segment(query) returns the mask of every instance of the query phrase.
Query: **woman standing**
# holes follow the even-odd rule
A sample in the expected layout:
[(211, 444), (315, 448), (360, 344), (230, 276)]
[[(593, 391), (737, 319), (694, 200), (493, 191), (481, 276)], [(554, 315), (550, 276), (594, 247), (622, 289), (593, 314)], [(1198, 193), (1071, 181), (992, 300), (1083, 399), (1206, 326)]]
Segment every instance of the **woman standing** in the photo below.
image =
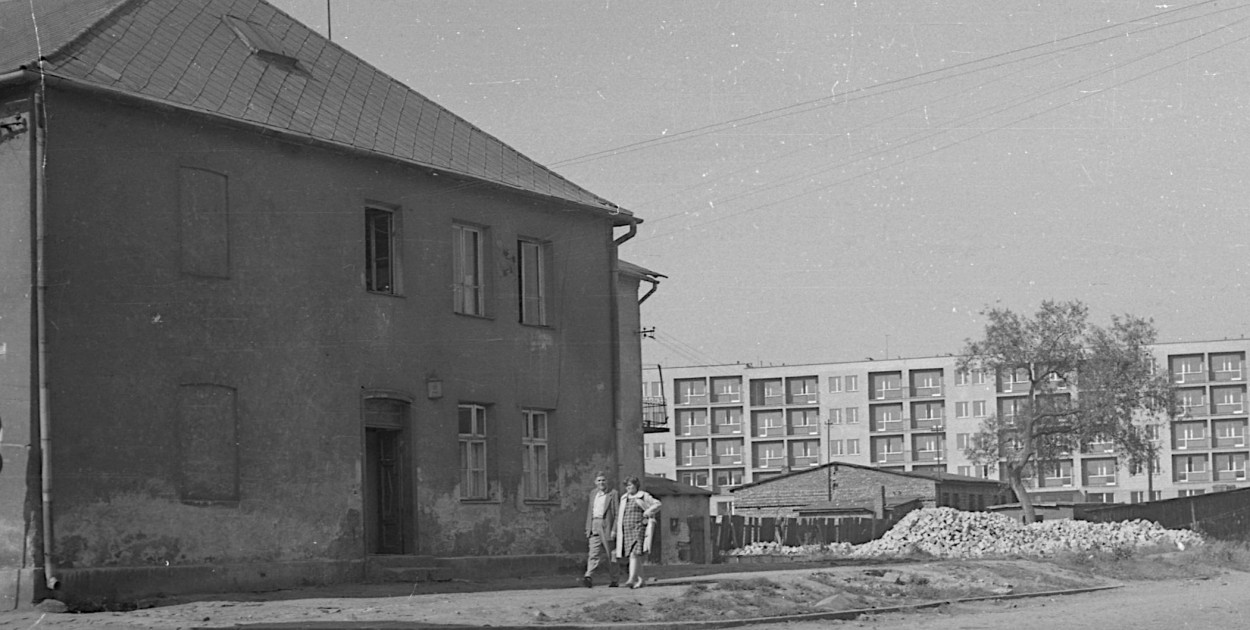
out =
[(625, 492), (621, 498), (617, 520), (617, 557), (629, 557), (629, 580), (625, 583), (633, 589), (642, 588), (644, 580), (642, 574), (643, 556), (650, 551), (651, 536), (649, 534), (653, 531), (655, 517), (662, 503), (643, 490), (638, 477), (628, 477), (625, 482)]

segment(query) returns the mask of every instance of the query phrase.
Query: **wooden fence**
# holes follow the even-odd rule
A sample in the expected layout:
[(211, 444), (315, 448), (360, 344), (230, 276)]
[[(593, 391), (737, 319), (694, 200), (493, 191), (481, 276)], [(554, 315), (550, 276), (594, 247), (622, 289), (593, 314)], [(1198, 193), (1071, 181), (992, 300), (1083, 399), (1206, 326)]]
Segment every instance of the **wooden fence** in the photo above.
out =
[(710, 518), (710, 533), (715, 556), (720, 557), (730, 550), (746, 546), (756, 542), (777, 543), (785, 546), (822, 545), (837, 542), (859, 544), (879, 538), (893, 525), (893, 521), (870, 518), (751, 518), (740, 516), (716, 516)]
[(1250, 487), (1241, 489), (1137, 504), (1110, 506), (1103, 508), (1087, 507), (1073, 515), (1079, 519), (1098, 522), (1109, 522), (1141, 519), (1157, 522), (1166, 528), (1177, 528), (1192, 529), (1212, 538), (1221, 540), (1250, 541)]

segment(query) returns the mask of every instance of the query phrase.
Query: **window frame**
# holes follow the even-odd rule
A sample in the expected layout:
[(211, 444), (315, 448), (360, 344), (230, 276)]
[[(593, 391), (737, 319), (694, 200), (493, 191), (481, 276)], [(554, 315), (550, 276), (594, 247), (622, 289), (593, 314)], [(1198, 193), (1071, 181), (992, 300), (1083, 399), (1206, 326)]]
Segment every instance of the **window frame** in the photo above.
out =
[[(458, 416), (458, 432), (460, 479), (459, 499), (463, 501), (490, 501), (488, 428), (487, 405), (475, 403), (461, 403), (457, 406)], [(469, 433), (464, 432), (463, 415), (466, 411), (470, 413)]]
[[(452, 223), (453, 237), (452, 249), (453, 267), (453, 307), (454, 313), (477, 317), (488, 317), (487, 306), (486, 252), (487, 232), (485, 227), (461, 223)], [(471, 277), (466, 268), (472, 266)], [(466, 244), (466, 240), (472, 240), (471, 247)]]
[[(399, 223), (399, 214), (395, 209), (376, 204), (365, 204), (365, 290), (370, 293), (384, 295), (399, 295)], [(386, 225), (386, 254), (379, 257), (377, 243), (381, 239), (375, 238), (377, 230), (377, 219), (385, 217)], [(385, 282), (379, 282), (379, 259), (385, 259), (386, 277)]]
[[(550, 488), (550, 442), (550, 411), (542, 409), (522, 408), (523, 428), (522, 439), (523, 471), (523, 499), (529, 501), (546, 501), (551, 499)], [(536, 422), (540, 417), (542, 427), (541, 434), (536, 430), (538, 426)]]
[[(518, 290), (518, 322), (524, 325), (537, 326), (550, 326), (549, 292), (550, 256), (550, 243), (535, 239), (519, 238), (517, 242)], [(528, 316), (530, 304), (534, 304), (535, 314), (532, 319)], [(536, 263), (529, 263), (531, 257), (537, 257)], [(527, 249), (532, 250), (531, 254), (527, 256)]]

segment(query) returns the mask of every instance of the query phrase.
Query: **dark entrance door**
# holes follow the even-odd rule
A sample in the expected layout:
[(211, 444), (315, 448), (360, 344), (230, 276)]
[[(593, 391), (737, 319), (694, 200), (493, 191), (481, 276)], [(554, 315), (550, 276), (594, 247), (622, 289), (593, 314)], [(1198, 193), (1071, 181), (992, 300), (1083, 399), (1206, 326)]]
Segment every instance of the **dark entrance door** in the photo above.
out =
[(403, 515), (400, 470), (400, 430), (366, 428), (366, 486), (365, 503), (367, 532), (366, 537), (370, 554), (399, 554), (403, 552)]
[(372, 554), (403, 554), (405, 550), (408, 526), (410, 498), (405, 477), (407, 451), (406, 444), (406, 432), (408, 405), (405, 401), (388, 398), (370, 398), (365, 400), (364, 418), (365, 430), (364, 475), (364, 517), (366, 552)]

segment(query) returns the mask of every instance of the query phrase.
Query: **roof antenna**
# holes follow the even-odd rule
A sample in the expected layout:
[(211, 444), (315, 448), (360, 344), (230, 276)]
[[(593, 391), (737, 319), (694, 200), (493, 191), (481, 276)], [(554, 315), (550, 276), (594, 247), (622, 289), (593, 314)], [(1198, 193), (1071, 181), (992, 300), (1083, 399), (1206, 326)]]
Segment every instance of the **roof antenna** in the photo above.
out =
[(327, 39), (331, 41), (333, 40), (332, 33), (331, 6), (331, 0), (326, 0), (327, 20)]

